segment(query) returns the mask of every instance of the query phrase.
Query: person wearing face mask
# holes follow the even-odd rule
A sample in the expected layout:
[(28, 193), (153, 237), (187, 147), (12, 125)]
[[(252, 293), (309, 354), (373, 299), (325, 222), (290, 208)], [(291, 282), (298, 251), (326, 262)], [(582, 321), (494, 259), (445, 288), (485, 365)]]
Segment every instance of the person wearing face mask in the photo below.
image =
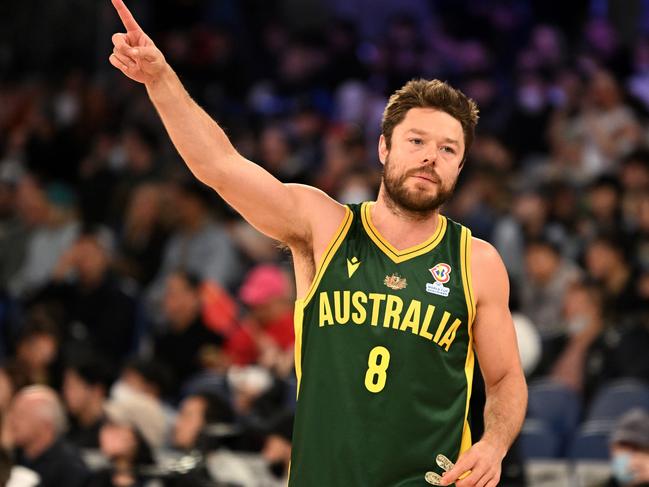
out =
[(611, 459), (612, 477), (606, 487), (649, 487), (649, 414), (647, 410), (638, 408), (631, 411), (622, 416), (614, 429), (611, 440)]

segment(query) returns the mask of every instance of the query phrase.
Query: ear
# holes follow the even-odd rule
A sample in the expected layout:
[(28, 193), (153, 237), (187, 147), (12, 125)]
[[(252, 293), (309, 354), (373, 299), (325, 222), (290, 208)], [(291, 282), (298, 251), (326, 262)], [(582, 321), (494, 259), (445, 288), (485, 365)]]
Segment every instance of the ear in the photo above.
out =
[(381, 164), (385, 165), (385, 164), (389, 151), (387, 146), (387, 142), (383, 134), (381, 134), (379, 139), (378, 146), (378, 153)]

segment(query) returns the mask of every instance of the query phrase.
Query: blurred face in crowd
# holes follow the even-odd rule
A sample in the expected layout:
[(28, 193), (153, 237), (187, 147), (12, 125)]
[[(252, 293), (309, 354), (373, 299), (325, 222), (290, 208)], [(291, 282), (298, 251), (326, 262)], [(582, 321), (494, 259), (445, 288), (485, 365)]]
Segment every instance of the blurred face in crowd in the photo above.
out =
[(559, 264), (559, 257), (549, 246), (533, 244), (528, 247), (526, 254), (526, 267), (529, 277), (534, 281), (540, 284), (544, 284), (551, 280), (555, 273)]
[(617, 250), (604, 242), (595, 241), (587, 250), (586, 255), (586, 266), (589, 273), (592, 277), (598, 280), (606, 280), (615, 268), (624, 265), (623, 261), (620, 257)]
[(426, 215), (440, 207), (451, 195), (461, 169), (464, 152), (464, 135), (460, 122), (447, 113), (432, 108), (413, 108), (408, 111), (403, 121), (394, 128), (389, 150), (385, 137), (381, 136), (379, 144), (379, 157), (384, 166), (383, 183), (386, 195), (396, 206), (407, 211)]
[(64, 401), (70, 413), (74, 415), (81, 413), (99, 392), (97, 386), (86, 383), (78, 373), (72, 369), (67, 369), (64, 375), (63, 392)]
[(64, 421), (63, 412), (53, 391), (44, 392), (43, 390), (33, 391), (24, 390), (16, 395), (9, 409), (7, 417), (7, 425), (10, 436), (15, 446), (28, 448), (36, 443), (42, 443), (45, 438), (50, 442), (56, 438), (57, 432), (57, 426), (63, 429), (62, 424), (57, 423)]
[(200, 297), (197, 291), (191, 287), (190, 283), (180, 274), (172, 274), (167, 280), (163, 301), (163, 308), (164, 314), (168, 321), (174, 326), (178, 328), (191, 324), (196, 318), (200, 309)]
[(618, 206), (619, 200), (617, 191), (613, 187), (607, 186), (601, 186), (592, 189), (589, 194), (589, 202), (592, 213), (599, 219), (606, 219), (614, 217)]
[(129, 426), (112, 422), (108, 422), (101, 427), (99, 437), (100, 448), (103, 454), (110, 459), (123, 458), (134, 458), (137, 448), (137, 440), (133, 429)]
[(76, 243), (77, 268), (81, 282), (92, 283), (98, 281), (103, 276), (107, 269), (109, 264), (109, 256), (105, 250), (93, 236), (83, 237)]
[(644, 485), (649, 481), (649, 450), (630, 445), (617, 443), (612, 446), (611, 451), (613, 461), (612, 468), (614, 476), (623, 487), (629, 486)]
[(190, 396), (182, 402), (174, 427), (173, 440), (174, 445), (179, 448), (188, 449), (193, 447), (199, 434), (205, 423), (205, 413), (207, 405), (203, 397), (197, 396)]
[(146, 225), (147, 227), (159, 219), (161, 200), (160, 188), (152, 184), (144, 184), (139, 186), (134, 192), (127, 211), (126, 219), (129, 224), (135, 226)]
[(43, 369), (50, 365), (56, 357), (58, 350), (58, 341), (55, 336), (49, 333), (40, 331), (31, 333), (21, 339), (17, 347), (16, 355), (20, 363), (29, 367), (32, 371)]

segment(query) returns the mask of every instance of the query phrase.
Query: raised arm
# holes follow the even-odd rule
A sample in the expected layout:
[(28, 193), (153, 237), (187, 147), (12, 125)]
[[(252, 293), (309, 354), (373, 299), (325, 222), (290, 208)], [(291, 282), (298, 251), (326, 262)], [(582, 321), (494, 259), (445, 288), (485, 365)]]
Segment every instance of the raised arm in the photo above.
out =
[[(320, 190), (307, 186), (282, 183), (261, 167), (241, 156), (235, 149), (222, 129), (191, 98), (173, 70), (167, 63), (162, 53), (142, 30), (122, 0), (111, 0), (124, 25), (127, 32), (113, 35), (114, 50), (110, 57), (111, 64), (133, 80), (143, 83), (173, 143), (193, 174), (201, 181), (214, 189), (249, 222), (259, 230), (269, 236), (295, 246), (319, 240), (320, 236), (312, 234), (315, 226), (326, 234), (342, 220), (344, 208)], [(321, 225), (321, 222), (333, 222), (329, 225)]]
[(454, 468), (444, 475), (442, 485), (449, 485), (456, 481), (456, 487), (478, 486), (483, 487), (495, 487), (500, 479), (501, 463), (507, 451), (518, 434), (522, 425), (527, 404), (527, 388), (521, 365), (513, 322), (508, 306), (509, 284), (505, 267), (496, 250), (489, 243), (473, 238), (472, 275), (477, 308), (475, 321), (473, 326), (474, 346), (485, 382), (487, 396), (484, 413), (485, 429), (483, 437), (459, 458)]

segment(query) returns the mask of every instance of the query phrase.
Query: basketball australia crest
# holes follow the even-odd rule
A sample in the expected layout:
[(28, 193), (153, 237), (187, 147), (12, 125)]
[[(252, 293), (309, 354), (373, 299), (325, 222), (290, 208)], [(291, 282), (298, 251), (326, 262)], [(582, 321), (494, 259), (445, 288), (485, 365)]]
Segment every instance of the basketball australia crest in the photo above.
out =
[(386, 276), (384, 280), (384, 284), (388, 287), (394, 290), (398, 290), (406, 288), (407, 284), (407, 280), (398, 274), (394, 273), (392, 275)]
[(426, 283), (426, 291), (432, 294), (438, 295), (443, 297), (447, 297), (451, 290), (443, 285), (450, 281), (451, 266), (445, 263), (439, 263), (429, 269), (435, 281), (434, 283)]

